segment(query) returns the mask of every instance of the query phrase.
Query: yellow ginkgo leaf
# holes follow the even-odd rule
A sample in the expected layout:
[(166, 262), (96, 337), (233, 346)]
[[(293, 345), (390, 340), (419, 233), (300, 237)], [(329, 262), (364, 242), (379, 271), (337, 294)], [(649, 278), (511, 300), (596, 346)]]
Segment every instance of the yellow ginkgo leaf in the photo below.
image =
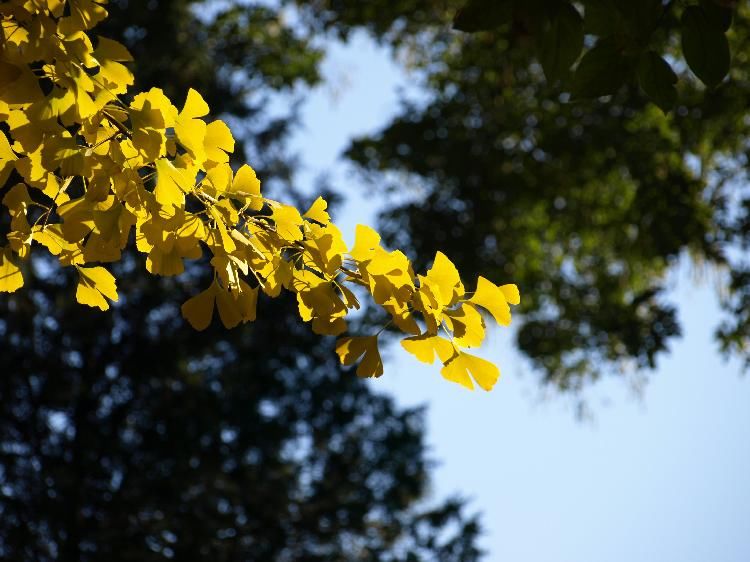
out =
[(191, 298), (182, 305), (182, 314), (195, 329), (203, 330), (209, 326), (212, 320), (214, 303), (218, 310), (220, 319), (226, 328), (231, 329), (242, 323), (254, 321), (256, 317), (256, 310), (258, 294), (258, 288), (251, 288), (244, 280), (238, 280), (238, 290), (230, 292), (215, 282), (206, 290)]
[(101, 210), (97, 209), (93, 211), (94, 232), (106, 239), (110, 239), (117, 242), (120, 248), (124, 248), (128, 241), (130, 230), (135, 222), (135, 218), (120, 202), (115, 202), (107, 208)]
[(229, 127), (222, 120), (215, 120), (206, 126), (204, 141), (204, 149), (206, 156), (206, 166), (208, 167), (209, 163), (214, 164), (225, 163), (229, 161), (229, 153), (233, 153), (235, 142)]
[[(40, 87), (38, 78), (31, 69), (26, 66), (21, 67), (8, 63), (4, 61), (0, 61), (0, 100), (10, 105), (21, 104), (26, 104), (42, 100), (44, 96)], [(21, 26), (16, 29), (23, 29)]]
[(497, 366), (490, 362), (479, 357), (463, 352), (459, 351), (450, 359), (444, 363), (441, 373), (444, 378), (473, 390), (474, 386), (472, 382), (472, 377), (482, 389), (490, 391), (500, 376), (500, 372)]
[(455, 351), (453, 346), (450, 341), (439, 336), (434, 336), (427, 334), (423, 334), (418, 336), (405, 338), (401, 340), (401, 344), (404, 349), (415, 356), (420, 361), (429, 364), (433, 364), (436, 353), (441, 362), (445, 363), (454, 355)]
[(263, 278), (262, 290), (267, 295), (271, 297), (276, 297), (280, 294), (282, 287), (287, 287), (291, 283), (293, 276), (293, 267), (291, 263), (283, 259), (279, 256), (273, 256), (268, 260), (263, 262), (263, 266), (254, 265), (254, 272)]
[(303, 235), (300, 227), (302, 226), (303, 220), (298, 210), (292, 206), (284, 205), (279, 205), (274, 207), (272, 217), (276, 225), (276, 230), (278, 234), (283, 240), (291, 242), (298, 241), (303, 239)]
[(355, 243), (350, 253), (353, 258), (359, 262), (364, 262), (370, 260), (378, 249), (380, 249), (380, 235), (373, 229), (367, 225), (357, 224), (355, 232)]
[(248, 264), (243, 260), (233, 255), (215, 255), (210, 261), (221, 281), (223, 286), (232, 291), (236, 294), (240, 289), (240, 271), (246, 275), (248, 272)]
[(121, 62), (129, 62), (133, 61), (133, 56), (124, 45), (114, 40), (99, 36), (97, 39), (97, 45), (94, 51), (94, 57), (99, 58)]
[(317, 316), (324, 317), (334, 317), (345, 313), (347, 309), (343, 302), (338, 296), (331, 283), (309, 270), (305, 269), (294, 270), (290, 286), (297, 294), (300, 317), (305, 321), (309, 321)]
[(18, 183), (9, 189), (2, 199), (2, 204), (7, 207), (10, 213), (11, 217), (15, 218), (18, 216), (26, 214), (29, 205), (32, 201), (26, 185), (22, 183)]
[(337, 286), (337, 289), (341, 292), (343, 301), (346, 307), (350, 309), (360, 309), (360, 305), (359, 301), (356, 296), (349, 288), (342, 284)]
[(13, 292), (22, 287), (24, 283), (23, 275), (20, 269), (15, 263), (11, 249), (5, 246), (0, 252), (0, 292)]
[(336, 346), (336, 351), (342, 364), (347, 365), (352, 365), (362, 356), (362, 360), (357, 368), (356, 373), (359, 377), (380, 377), (383, 373), (383, 366), (377, 343), (377, 336), (364, 336), (360, 337), (349, 337), (338, 339)]
[(511, 305), (520, 305), (520, 293), (518, 287), (514, 284), (507, 284), (499, 287), (503, 293), (507, 301)]
[(147, 92), (136, 95), (130, 105), (128, 112), (132, 125), (132, 145), (145, 161), (152, 161), (166, 154), (166, 143), (165, 128), (173, 126), (176, 110), (160, 88), (153, 88)]
[(340, 231), (334, 224), (330, 223), (323, 227), (316, 224), (309, 225), (308, 240), (305, 244), (306, 251), (303, 257), (305, 266), (311, 266), (324, 272), (332, 277), (341, 266), (343, 261), (343, 256), (347, 251), (347, 247)]
[(220, 318), (224, 326), (229, 329), (233, 328), (242, 322), (242, 315), (232, 294), (226, 290), (217, 287), (216, 294), (216, 302)]
[(239, 280), (239, 293), (236, 299), (238, 309), (242, 317), (243, 322), (253, 322), (256, 318), (258, 295), (259, 292), (258, 287), (251, 288), (244, 280)]
[(58, 256), (64, 253), (73, 251), (78, 246), (74, 243), (68, 242), (64, 237), (61, 224), (57, 223), (58, 224), (38, 225), (33, 228), (33, 240), (45, 246), (51, 254)]
[(464, 287), (461, 281), (460, 276), (454, 264), (443, 253), (438, 251), (436, 254), (433, 265), (425, 277), (426, 281), (431, 285), (434, 296), (438, 298), (441, 306), (452, 306), (458, 299), (464, 295)]
[(330, 222), (330, 216), (327, 212), (327, 203), (320, 195), (313, 203), (309, 209), (304, 213), (303, 217), (307, 219), (315, 221), (323, 225), (328, 225)]
[(209, 288), (194, 296), (187, 300), (181, 307), (181, 311), (183, 316), (190, 324), (195, 329), (199, 331), (205, 330), (211, 324), (216, 297), (216, 286), (213, 282)]
[(453, 333), (455, 344), (461, 347), (479, 347), (484, 340), (485, 334), (485, 327), (484, 320), (475, 307), (468, 303), (464, 303), (455, 310), (447, 310), (444, 314), (443, 319)]
[(370, 279), (370, 288), (374, 298), (378, 304), (384, 305), (393, 299), (397, 301), (406, 301), (411, 297), (414, 287), (413, 272), (409, 260), (399, 249), (391, 252), (381, 251), (374, 252), (365, 267), (360, 266), (360, 269), (365, 269)]
[(93, 307), (97, 307), (104, 311), (109, 310), (109, 304), (106, 299), (109, 299), (116, 302), (118, 299), (115, 277), (103, 267), (97, 266), (95, 267), (77, 267), (79, 275), (79, 279), (76, 292), (76, 298), (79, 303)]
[(58, 26), (58, 31), (64, 35), (71, 35), (77, 32), (87, 30), (91, 28), (106, 17), (108, 13), (100, 4), (90, 0), (68, 0), (70, 10), (70, 14), (60, 19)]
[(201, 163), (205, 160), (205, 153), (204, 144), (207, 127), (206, 123), (200, 118), (206, 116), (209, 112), (209, 107), (199, 93), (191, 88), (188, 93), (184, 106), (175, 121), (174, 128), (175, 134), (180, 143), (195, 160)]
[(257, 211), (263, 209), (263, 201), (261, 195), (261, 182), (257, 177), (255, 171), (249, 166), (245, 164), (239, 168), (233, 179), (231, 187), (230, 195), (239, 199), (251, 210)]
[(116, 94), (122, 94), (127, 90), (128, 86), (134, 84), (134, 75), (126, 66), (118, 62), (109, 60), (103, 60), (100, 64), (100, 71), (97, 77), (103, 82), (106, 87), (106, 95), (110, 96), (114, 99)]
[(7, 138), (4, 133), (0, 132), (0, 185), (4, 185), (13, 169), (17, 157), (12, 150)]
[(498, 324), (505, 326), (511, 324), (511, 314), (505, 294), (503, 290), (495, 284), (480, 276), (477, 283), (477, 288), (474, 294), (468, 301), (486, 309), (494, 318)]
[(395, 302), (383, 305), (384, 309), (389, 313), (394, 324), (396, 326), (402, 331), (407, 334), (417, 335), (421, 332), (419, 326), (408, 304)]
[(345, 332), (348, 326), (344, 318), (340, 316), (315, 316), (312, 320), (311, 326), (314, 333), (320, 335), (324, 335), (337, 336)]
[(157, 174), (157, 181), (154, 190), (154, 194), (158, 203), (168, 210), (173, 208), (180, 209), (184, 208), (185, 202), (185, 193), (192, 191), (193, 183), (188, 176), (186, 171), (175, 167), (172, 162), (165, 158), (160, 158), (155, 163)]
[(91, 231), (94, 226), (93, 215), (95, 205), (96, 204), (84, 197), (72, 199), (58, 207), (58, 213), (63, 220), (61, 233), (67, 242), (74, 243), (80, 241)]

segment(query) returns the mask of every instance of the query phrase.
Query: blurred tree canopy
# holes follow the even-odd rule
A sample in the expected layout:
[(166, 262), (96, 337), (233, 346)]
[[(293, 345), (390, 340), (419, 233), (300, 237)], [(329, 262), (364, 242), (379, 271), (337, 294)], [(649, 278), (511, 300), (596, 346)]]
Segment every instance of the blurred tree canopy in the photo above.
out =
[[(122, 301), (106, 314), (80, 307), (69, 298), (75, 279), (44, 257), (33, 258), (29, 291), (0, 296), (0, 507), (0, 558), (19, 561), (154, 560), (477, 560), (481, 554), (476, 543), (480, 530), (478, 519), (466, 516), (462, 500), (428, 503), (430, 463), (425, 452), (423, 409), (400, 409), (388, 398), (374, 394), (364, 382), (338, 366), (331, 340), (321, 340), (299, 322), (294, 302), (282, 299), (263, 305), (272, 321), (227, 331), (216, 326), (201, 334), (184, 325), (178, 305), (205, 282), (200, 267), (190, 268), (182, 280), (147, 278), (136, 272), (140, 256), (126, 252), (117, 272), (124, 290)], [(322, 52), (265, 3), (144, 2), (129, 0), (108, 5), (111, 15), (100, 33), (124, 41), (140, 63), (135, 69), (139, 90), (155, 85), (180, 98), (190, 86), (201, 90), (213, 108), (231, 123), (263, 177), (269, 177), (290, 197), (295, 160), (285, 141), (296, 120), (295, 105), (299, 92), (318, 82)], [(290, 110), (271, 116), (272, 103)]]
[[(496, 1), (455, 1), (405, 0), (397, 2), (300, 2), (312, 28), (333, 30), (343, 36), (362, 27), (402, 55), (423, 87), (427, 101), (404, 101), (403, 111), (376, 135), (354, 141), (347, 153), (374, 185), (411, 197), (383, 212), (381, 229), (396, 243), (424, 257), (441, 248), (465, 273), (514, 279), (525, 295), (517, 344), (550, 383), (574, 389), (605, 372), (654, 367), (658, 356), (681, 331), (676, 308), (666, 289), (667, 276), (682, 255), (721, 272), (725, 317), (715, 334), (722, 350), (750, 360), (750, 275), (744, 254), (750, 230), (746, 184), (750, 90), (748, 56), (750, 12), (746, 3), (642, 0), (632, 2)], [(669, 74), (669, 92), (652, 74)], [(706, 60), (696, 60), (695, 42), (702, 43)], [(725, 40), (733, 62), (719, 53)], [(565, 27), (578, 16), (573, 30)]]

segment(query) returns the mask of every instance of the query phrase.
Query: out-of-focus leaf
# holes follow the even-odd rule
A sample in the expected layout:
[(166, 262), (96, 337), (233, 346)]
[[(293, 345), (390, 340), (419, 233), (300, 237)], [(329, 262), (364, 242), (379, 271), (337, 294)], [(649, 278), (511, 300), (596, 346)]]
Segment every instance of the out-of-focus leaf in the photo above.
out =
[(670, 66), (663, 58), (653, 51), (649, 51), (641, 57), (637, 70), (638, 78), (640, 86), (653, 102), (666, 112), (673, 107), (677, 96), (676, 88), (677, 76)]
[(728, 42), (723, 30), (713, 18), (709, 17), (700, 6), (689, 6), (684, 10), (681, 21), (682, 27), (682, 50), (689, 67), (701, 81), (709, 87), (714, 87), (722, 81), (729, 71), (730, 59), (730, 54)]
[(583, 57), (578, 66), (574, 75), (571, 92), (574, 98), (589, 98), (613, 94), (624, 84), (630, 65), (629, 60), (622, 54), (612, 40), (601, 40), (590, 50)]
[(700, 7), (708, 18), (718, 27), (725, 32), (730, 28), (732, 21), (732, 9), (730, 8), (731, 2), (718, 2), (715, 0), (700, 0)]
[(557, 12), (550, 21), (549, 26), (539, 37), (539, 58), (548, 81), (552, 82), (562, 78), (579, 56), (582, 50), (584, 34), (582, 17), (572, 4), (566, 2), (560, 6)]

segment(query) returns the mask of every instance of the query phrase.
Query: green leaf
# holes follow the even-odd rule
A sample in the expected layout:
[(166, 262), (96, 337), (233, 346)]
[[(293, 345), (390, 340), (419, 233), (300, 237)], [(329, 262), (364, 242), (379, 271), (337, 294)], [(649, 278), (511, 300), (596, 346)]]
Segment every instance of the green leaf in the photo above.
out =
[(606, 37), (612, 35), (621, 26), (620, 17), (614, 0), (584, 0), (584, 26), (586, 33), (596, 35), (600, 37)]
[(549, 82), (553, 82), (564, 77), (568, 70), (577, 59), (583, 47), (583, 20), (579, 13), (569, 2), (561, 4), (556, 14), (551, 19), (549, 27), (545, 29), (539, 38), (539, 59)]
[(721, 5), (715, 0), (700, 0), (700, 6), (706, 16), (713, 22), (715, 26), (726, 32), (729, 28), (731, 26), (733, 13), (731, 9)]
[(713, 87), (719, 84), (728, 73), (730, 62), (730, 53), (727, 39), (721, 27), (716, 20), (708, 16), (704, 10), (698, 6), (689, 6), (684, 11), (682, 17), (682, 50), (689, 67), (700, 80), (708, 87)]
[(675, 85), (677, 81), (677, 76), (670, 66), (663, 58), (653, 51), (649, 51), (641, 56), (637, 70), (638, 80), (641, 87), (651, 100), (665, 112), (673, 107), (677, 96)]
[(573, 98), (588, 98), (614, 94), (623, 84), (627, 76), (629, 68), (629, 62), (611, 40), (605, 39), (600, 41), (584, 55), (575, 72), (572, 85), (571, 92)]
[(473, 32), (489, 30), (498, 27), (503, 24), (512, 20), (512, 2), (505, 0), (468, 0), (455, 16), (453, 24), (454, 29), (466, 32)]
[(655, 29), (663, 12), (663, 6), (661, 0), (629, 0), (626, 2), (621, 2), (617, 4), (617, 9), (622, 15), (628, 27), (627, 34), (634, 49), (640, 50), (647, 46), (648, 41)]

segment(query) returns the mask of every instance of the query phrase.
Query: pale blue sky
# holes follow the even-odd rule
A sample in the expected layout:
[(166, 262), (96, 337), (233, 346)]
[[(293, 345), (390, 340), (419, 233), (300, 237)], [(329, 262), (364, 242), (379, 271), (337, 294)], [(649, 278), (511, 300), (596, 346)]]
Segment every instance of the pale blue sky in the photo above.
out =
[[(575, 562), (746, 562), (750, 560), (750, 379), (741, 375), (738, 363), (722, 361), (711, 338), (720, 316), (712, 284), (697, 285), (688, 262), (671, 279), (685, 333), (652, 374), (602, 382), (585, 394), (594, 419), (582, 422), (576, 418), (572, 400), (552, 393), (543, 394), (533, 373), (511, 346), (512, 334), (508, 329), (492, 332), (485, 356), (500, 363), (503, 375), (492, 393), (469, 392), (440, 378), (437, 366), (430, 368), (395, 350), (386, 360), (385, 375), (371, 384), (393, 394), (402, 405), (429, 403), (428, 434), (432, 457), (441, 463), (434, 473), (437, 497), (459, 492), (471, 498), (471, 507), (482, 512), (486, 533), (482, 543), (489, 551), (488, 561)], [(375, 130), (398, 110), (396, 89), (408, 86), (409, 80), (383, 53), (362, 35), (356, 35), (351, 46), (333, 48), (324, 68), (327, 84), (307, 98), (304, 109), (305, 126), (294, 137), (305, 166), (299, 178), (303, 186), (311, 186), (317, 174), (326, 172), (349, 200), (334, 216), (350, 241), (358, 221), (374, 225), (375, 201), (337, 157), (351, 136)], [(648, 381), (638, 393), (636, 381)]]

